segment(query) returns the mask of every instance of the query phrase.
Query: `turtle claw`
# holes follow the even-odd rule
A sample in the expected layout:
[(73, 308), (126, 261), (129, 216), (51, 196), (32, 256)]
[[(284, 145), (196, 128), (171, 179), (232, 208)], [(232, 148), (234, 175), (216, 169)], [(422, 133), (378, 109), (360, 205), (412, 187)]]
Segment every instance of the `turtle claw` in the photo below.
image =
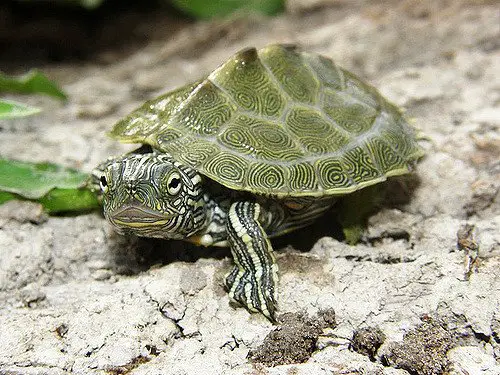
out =
[(276, 322), (276, 285), (277, 273), (272, 271), (266, 275), (262, 274), (260, 277), (256, 274), (250, 273), (235, 266), (231, 272), (226, 276), (226, 286), (229, 291), (230, 298), (243, 305), (250, 311), (255, 312), (260, 312), (272, 322)]

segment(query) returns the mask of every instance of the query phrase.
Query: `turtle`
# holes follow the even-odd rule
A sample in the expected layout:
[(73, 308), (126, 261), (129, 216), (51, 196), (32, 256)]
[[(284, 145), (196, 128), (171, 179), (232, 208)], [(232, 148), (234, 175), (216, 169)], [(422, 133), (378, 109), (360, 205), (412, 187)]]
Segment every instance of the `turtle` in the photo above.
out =
[(115, 124), (109, 135), (122, 142), (143, 144), (138, 150), (106, 160), (93, 171), (93, 178), (102, 195), (104, 216), (119, 233), (167, 239), (182, 239), (201, 246), (229, 246), (234, 263), (224, 280), (230, 297), (252, 312), (259, 312), (272, 321), (276, 319), (278, 291), (278, 269), (270, 238), (306, 227), (332, 207), (337, 198), (385, 180), (389, 177), (409, 173), (423, 153), (416, 130), (406, 121), (400, 109), (388, 101), (373, 87), (324, 56), (306, 51), (295, 45), (273, 44), (260, 49), (248, 48), (239, 51), (206, 77), (148, 101)]

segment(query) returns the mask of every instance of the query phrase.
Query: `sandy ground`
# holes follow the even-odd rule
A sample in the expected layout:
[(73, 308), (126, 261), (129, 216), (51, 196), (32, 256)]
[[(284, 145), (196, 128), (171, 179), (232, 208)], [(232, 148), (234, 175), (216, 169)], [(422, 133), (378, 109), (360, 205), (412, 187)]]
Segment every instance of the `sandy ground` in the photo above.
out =
[(295, 42), (314, 52), (325, 54), (378, 87), (388, 98), (407, 109), (408, 116), (431, 139), (424, 143), (428, 154), (420, 163), (413, 183), (395, 185), (407, 198), (383, 208), (371, 218), (362, 243), (352, 247), (331, 237), (329, 220), (320, 220), (321, 232), (312, 227), (276, 243), (281, 275), (279, 305), (283, 322), (278, 329), (262, 317), (230, 304), (221, 282), (231, 264), (226, 250), (198, 249), (176, 242), (126, 239), (114, 234), (99, 213), (70, 217), (46, 217), (35, 204), (12, 202), (0, 207), (0, 374), (357, 374), (500, 374), (500, 205), (498, 197), (500, 174), (500, 79), (500, 8), (492, 1), (438, 1), (360, 2), (356, 1), (290, 1), (288, 13), (271, 20), (257, 19), (205, 24), (194, 24), (119, 61), (110, 56), (103, 57), (109, 64), (61, 65), (45, 69), (61, 82), (71, 98), (66, 106), (46, 98), (22, 98), (45, 109), (41, 115), (0, 124), (0, 149), (3, 156), (25, 160), (50, 161), (90, 171), (100, 160), (131, 148), (112, 142), (105, 135), (115, 121), (146, 99), (207, 74), (239, 48), (278, 42)]

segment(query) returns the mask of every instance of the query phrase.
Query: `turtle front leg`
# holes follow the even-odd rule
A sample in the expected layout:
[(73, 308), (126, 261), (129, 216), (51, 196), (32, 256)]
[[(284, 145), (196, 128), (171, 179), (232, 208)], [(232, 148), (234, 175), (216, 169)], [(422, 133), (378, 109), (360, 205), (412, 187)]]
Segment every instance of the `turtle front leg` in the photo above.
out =
[(274, 322), (275, 317), (277, 293), (278, 269), (273, 253), (272, 247), (266, 233), (259, 222), (260, 205), (256, 203), (243, 201), (233, 203), (230, 208), (227, 223), (228, 240), (235, 264), (234, 269), (226, 276), (226, 283), (230, 297), (244, 305), (251, 311), (260, 311), (268, 318)]

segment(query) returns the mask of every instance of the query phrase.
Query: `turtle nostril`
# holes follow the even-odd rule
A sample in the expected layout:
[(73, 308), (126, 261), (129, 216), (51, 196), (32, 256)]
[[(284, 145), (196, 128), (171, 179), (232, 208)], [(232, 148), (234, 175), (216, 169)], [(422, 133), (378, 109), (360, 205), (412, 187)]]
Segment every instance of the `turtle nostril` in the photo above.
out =
[(137, 193), (137, 181), (127, 181), (126, 185), (126, 189), (129, 194), (133, 195)]

